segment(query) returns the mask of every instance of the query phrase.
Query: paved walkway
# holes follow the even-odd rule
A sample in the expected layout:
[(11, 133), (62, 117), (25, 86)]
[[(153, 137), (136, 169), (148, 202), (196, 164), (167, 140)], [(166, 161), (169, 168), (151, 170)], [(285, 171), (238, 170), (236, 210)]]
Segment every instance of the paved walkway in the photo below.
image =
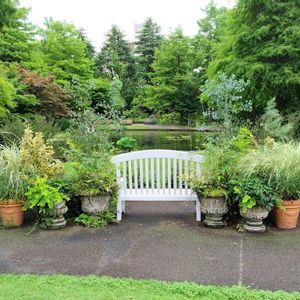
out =
[(69, 226), (63, 230), (57, 231), (47, 231), (39, 230), (36, 234), (27, 235), (28, 227), (9, 230), (0, 229), (0, 273), (79, 274), (91, 274), (143, 278), (153, 278), (162, 280), (191, 281), (207, 284), (234, 285), (240, 284), (257, 288), (275, 290), (282, 289), (290, 291), (300, 290), (300, 228), (290, 231), (281, 231), (272, 227), (266, 234), (244, 234), (238, 233), (230, 226), (223, 229), (211, 229), (196, 225), (193, 205), (189, 203), (172, 203), (169, 208), (165, 203), (129, 203), (127, 209), (127, 213), (121, 224), (114, 224), (102, 229), (90, 229), (78, 226)]

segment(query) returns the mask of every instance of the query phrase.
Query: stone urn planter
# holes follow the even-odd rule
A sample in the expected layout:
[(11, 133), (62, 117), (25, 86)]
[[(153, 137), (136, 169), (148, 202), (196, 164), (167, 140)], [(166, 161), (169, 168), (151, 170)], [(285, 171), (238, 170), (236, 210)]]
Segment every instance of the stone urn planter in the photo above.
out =
[(92, 216), (96, 216), (109, 209), (109, 201), (111, 197), (110, 195), (83, 195), (85, 194), (81, 195), (80, 196), (82, 204), (81, 208), (85, 213)]
[(263, 224), (263, 220), (268, 217), (269, 212), (263, 207), (254, 207), (245, 211), (244, 212), (241, 208), (240, 210), (241, 215), (245, 220), (243, 227), (246, 231), (251, 232), (265, 232), (267, 227)]
[(51, 223), (47, 224), (47, 227), (50, 229), (57, 229), (64, 228), (66, 224), (66, 219), (65, 221), (64, 215), (68, 210), (68, 208), (65, 201), (62, 201), (54, 206), (53, 213), (53, 217), (51, 221), (52, 221)]
[(223, 227), (226, 225), (224, 219), (223, 221), (223, 217), (228, 211), (228, 206), (226, 200), (224, 196), (216, 197), (207, 197), (203, 198), (198, 195), (201, 205), (201, 211), (204, 215), (205, 213), (205, 218), (203, 222), (206, 226), (217, 228)]

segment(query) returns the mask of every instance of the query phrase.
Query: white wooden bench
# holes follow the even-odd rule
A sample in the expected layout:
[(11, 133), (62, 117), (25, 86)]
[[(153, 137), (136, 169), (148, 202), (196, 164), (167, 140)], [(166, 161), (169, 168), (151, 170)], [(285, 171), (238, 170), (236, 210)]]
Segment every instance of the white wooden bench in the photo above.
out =
[(115, 156), (111, 159), (116, 166), (116, 175), (119, 188), (118, 193), (117, 216), (117, 220), (121, 220), (122, 216), (122, 212), (125, 213), (125, 203), (128, 201), (192, 201), (196, 202), (196, 221), (201, 221), (200, 203), (197, 196), (193, 191), (186, 178), (191, 175), (195, 175), (199, 176), (201, 172), (201, 163), (204, 157), (194, 153), (170, 150), (145, 150), (126, 153)]

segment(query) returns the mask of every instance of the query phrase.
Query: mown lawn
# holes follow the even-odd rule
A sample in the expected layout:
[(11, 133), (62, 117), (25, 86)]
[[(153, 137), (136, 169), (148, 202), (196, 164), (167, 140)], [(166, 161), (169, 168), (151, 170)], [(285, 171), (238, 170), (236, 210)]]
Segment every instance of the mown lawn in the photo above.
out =
[(112, 299), (176, 299), (180, 300), (185, 299), (239, 299), (243, 300), (250, 299), (265, 299), (269, 300), (276, 299), (300, 299), (300, 293), (289, 293), (282, 291), (275, 292), (254, 290), (240, 287), (228, 287), (206, 286), (200, 285), (193, 283), (170, 283), (151, 280), (115, 279), (107, 277), (87, 276), (46, 275), (0, 275), (0, 299), (10, 300), (27, 299), (61, 299), (65, 300), (70, 299), (103, 299), (107, 300)]

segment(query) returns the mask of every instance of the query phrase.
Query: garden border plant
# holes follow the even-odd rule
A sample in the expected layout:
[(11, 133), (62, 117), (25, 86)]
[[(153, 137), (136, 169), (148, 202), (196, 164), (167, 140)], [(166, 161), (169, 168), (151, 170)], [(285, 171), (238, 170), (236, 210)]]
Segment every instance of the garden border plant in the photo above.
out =
[(26, 188), (26, 184), (24, 180), (24, 175), (22, 171), (21, 164), (21, 160), (20, 149), (17, 145), (13, 144), (10, 146), (0, 145), (0, 214), (3, 223), (5, 227), (10, 227), (19, 226), (23, 224), (24, 212), (23, 214), (24, 199), (24, 195)]
[(275, 217), (276, 225), (281, 228), (295, 228), (297, 224), (300, 208), (300, 180), (300, 144), (295, 142), (283, 143), (278, 143), (271, 139), (267, 139), (265, 144), (260, 147), (256, 150), (252, 151), (240, 160), (240, 170), (245, 176), (256, 175), (263, 177), (267, 182), (273, 186), (280, 195), (283, 201), (281, 206), (275, 208)]
[(263, 220), (267, 217), (269, 213), (275, 205), (280, 205), (281, 201), (279, 193), (263, 179), (257, 176), (252, 175), (245, 177), (237, 177), (230, 180), (229, 184), (231, 195), (233, 196), (234, 200), (238, 202), (240, 209), (240, 215), (246, 220), (243, 224), (243, 228), (247, 231), (252, 232), (265, 232), (267, 227), (263, 224)]
[(61, 192), (56, 188), (48, 184), (47, 178), (38, 177), (32, 182), (30, 187), (26, 193), (26, 200), (24, 208), (25, 210), (32, 209), (36, 209), (39, 217), (42, 223), (40, 225), (41, 227), (49, 229), (57, 229), (65, 227), (66, 221), (63, 215), (67, 212), (68, 208), (64, 202), (70, 200), (65, 194)]

